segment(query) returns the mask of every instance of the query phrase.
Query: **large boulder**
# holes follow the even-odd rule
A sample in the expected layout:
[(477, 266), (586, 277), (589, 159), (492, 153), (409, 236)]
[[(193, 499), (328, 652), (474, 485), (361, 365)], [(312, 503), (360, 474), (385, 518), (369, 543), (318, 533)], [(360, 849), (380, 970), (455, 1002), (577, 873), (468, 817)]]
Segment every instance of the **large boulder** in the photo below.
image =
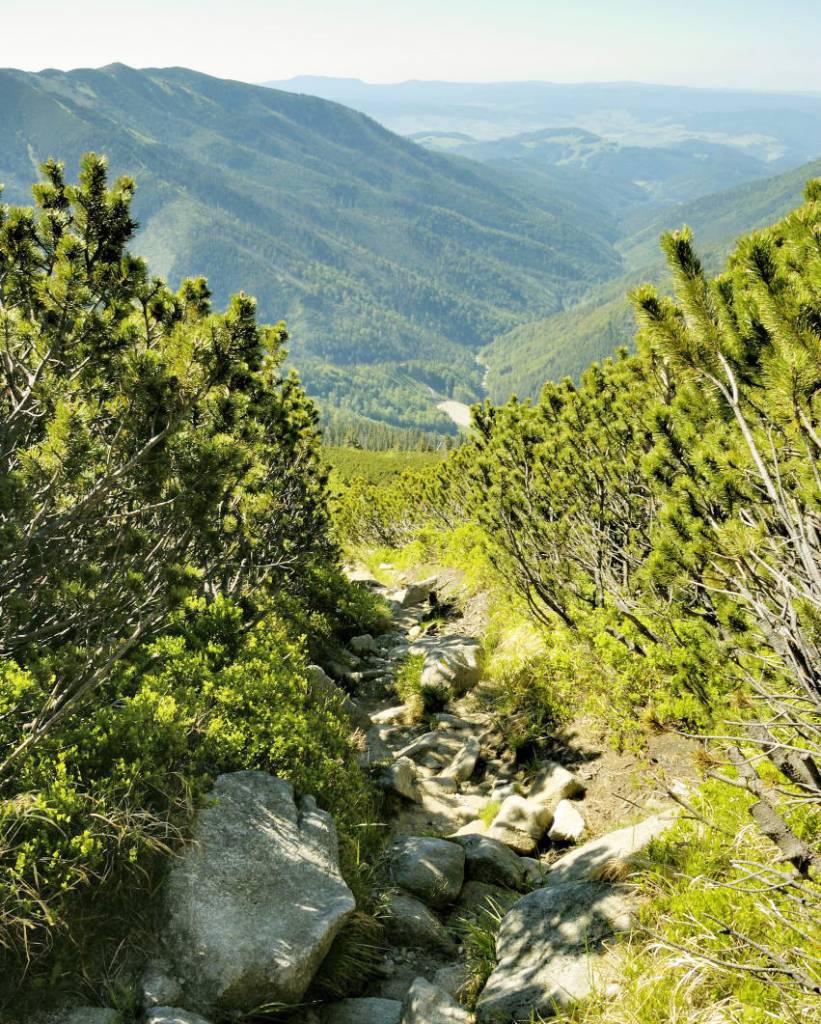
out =
[(493, 839), (477, 834), (467, 834), (453, 837), (453, 841), (459, 844), (465, 852), (465, 874), (468, 879), (501, 885), (513, 889), (523, 888), (527, 878), (527, 871), (520, 858), (509, 847)]
[(321, 1024), (400, 1024), (403, 1004), (398, 1000), (370, 997), (348, 998), (324, 1006), (319, 1013)]
[(297, 805), (290, 783), (262, 772), (239, 772), (220, 776), (215, 783), (210, 804), (198, 813), (192, 843), (171, 866), (166, 889), (164, 946), (184, 989), (185, 1005), (201, 1012), (246, 1013), (261, 1005), (277, 1002), (289, 1004), (299, 1002), (335, 937), (353, 911), (355, 902), (339, 871), (337, 837), (332, 818), (306, 796)]
[(465, 851), (457, 844), (443, 839), (424, 837), (408, 837), (396, 841), (390, 853), (390, 877), (395, 884), (421, 899), (430, 906), (438, 907), (453, 902), (459, 894), (464, 881)]
[(403, 1005), (402, 1024), (471, 1024), (474, 1017), (443, 989), (419, 976), (413, 983), (405, 998)]
[(433, 753), (446, 765), (453, 757), (462, 751), (465, 742), (457, 736), (451, 733), (440, 731), (429, 731), (417, 737), (396, 753), (396, 757), (410, 757), (416, 759), (420, 758), (427, 754)]
[(647, 847), (651, 841), (664, 833), (676, 820), (676, 811), (669, 810), (648, 818), (638, 823), (596, 838), (572, 850), (552, 864), (547, 876), (547, 884), (552, 885), (611, 877), (617, 878), (628, 870), (631, 864)]
[(520, 899), (503, 918), (496, 943), (498, 961), (477, 1003), (476, 1014), (478, 1024), (504, 1024), (531, 1019), (532, 1015), (550, 1016), (590, 993), (595, 983), (604, 941), (616, 932), (627, 929), (630, 923), (629, 889), (589, 882), (538, 889)]

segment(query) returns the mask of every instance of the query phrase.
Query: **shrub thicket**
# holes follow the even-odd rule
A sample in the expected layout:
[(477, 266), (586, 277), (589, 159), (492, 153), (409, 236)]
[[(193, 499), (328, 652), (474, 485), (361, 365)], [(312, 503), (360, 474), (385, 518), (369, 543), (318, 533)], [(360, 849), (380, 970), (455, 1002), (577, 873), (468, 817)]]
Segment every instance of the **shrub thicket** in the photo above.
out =
[(257, 325), (254, 300), (240, 293), (222, 314), (213, 312), (204, 280), (185, 281), (174, 293), (126, 249), (135, 226), (129, 211), (134, 184), (122, 178), (109, 187), (104, 160), (87, 156), (77, 186), (65, 183), (60, 165), (48, 162), (32, 209), (0, 208), (0, 894), (0, 941), (8, 961), (2, 986), (13, 992), (23, 972), (50, 990), (106, 972), (123, 936), (136, 937), (135, 910), (151, 890), (154, 862), (183, 836), (192, 810), (217, 772), (250, 767), (276, 771), (338, 813), (349, 866), (354, 867), (361, 822), (371, 820), (370, 795), (346, 737), (348, 724), (310, 702), (304, 670), (309, 654), (354, 632), (378, 627), (382, 615), (371, 598), (344, 581), (330, 532), (316, 412), (295, 376), (282, 376), (284, 328)]
[[(796, 1012), (821, 986), (818, 962), (807, 953), (818, 936), (813, 918), (819, 908), (821, 781), (821, 302), (821, 180), (809, 184), (805, 204), (777, 225), (741, 240), (722, 275), (707, 279), (686, 228), (661, 239), (677, 285), (677, 299), (663, 298), (647, 286), (632, 295), (639, 321), (638, 351), (589, 367), (578, 385), (546, 383), (539, 401), (474, 407), (474, 437), (432, 473), (409, 475), (367, 495), (367, 509), (355, 513), (363, 495), (352, 495), (339, 521), (356, 542), (403, 543), (455, 522), (470, 522), (484, 532), (488, 560), (549, 634), (549, 654), (530, 667), (544, 676), (544, 686), (528, 684), (519, 668), (501, 680), (503, 710), (511, 722), (532, 723), (538, 732), (561, 708), (561, 688), (549, 676), (569, 675), (606, 699), (606, 716), (679, 723), (720, 733), (714, 776), (738, 792), (752, 824), (772, 845), (773, 859), (752, 859), (745, 868), (754, 899), (741, 924), (702, 906), (694, 918), (721, 951), (723, 970), (752, 974)], [(792, 934), (793, 945), (764, 941), (771, 914)]]

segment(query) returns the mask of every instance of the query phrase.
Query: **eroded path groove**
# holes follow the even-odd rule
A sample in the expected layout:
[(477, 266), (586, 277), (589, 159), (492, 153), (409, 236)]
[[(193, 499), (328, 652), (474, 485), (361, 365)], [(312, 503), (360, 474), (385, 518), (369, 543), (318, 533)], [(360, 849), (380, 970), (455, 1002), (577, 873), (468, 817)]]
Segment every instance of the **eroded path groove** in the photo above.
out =
[[(389, 588), (359, 572), (351, 577), (385, 597), (393, 612), (393, 627), (380, 637), (359, 636), (350, 643), (357, 660), (354, 667), (336, 666), (338, 678), (355, 692), (362, 735), (362, 759), (388, 794), (389, 817), (382, 918), (389, 947), (377, 975), (362, 997), (328, 1004), (313, 1011), (320, 1024), (436, 1024), (455, 1021), (500, 1024), (530, 1019), (534, 1012), (547, 1017), (598, 987), (615, 991), (617, 984), (609, 975), (607, 949), (614, 936), (629, 928), (636, 897), (624, 879), (631, 861), (674, 820), (672, 808), (663, 806), (636, 823), (581, 844), (586, 832), (584, 779), (553, 760), (523, 768), (477, 697), (482, 685), (481, 641), (465, 632), (459, 619), (429, 630), (422, 621), (436, 579)], [(397, 702), (392, 678), (408, 656), (422, 656), (422, 685), (441, 709), (425, 717), (425, 725), (409, 722), (409, 707)], [(487, 924), (495, 917), (497, 965), (476, 999), (464, 939), (470, 922)]]

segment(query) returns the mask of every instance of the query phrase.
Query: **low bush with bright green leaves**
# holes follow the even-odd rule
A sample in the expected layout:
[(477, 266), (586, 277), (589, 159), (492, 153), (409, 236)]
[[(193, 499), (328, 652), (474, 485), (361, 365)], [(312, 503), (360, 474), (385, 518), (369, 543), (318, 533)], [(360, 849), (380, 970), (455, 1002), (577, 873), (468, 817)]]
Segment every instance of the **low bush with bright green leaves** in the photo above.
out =
[[(343, 869), (354, 884), (363, 849), (373, 838), (376, 800), (349, 740), (349, 724), (311, 701), (304, 671), (307, 659), (306, 644), (273, 612), (249, 629), (238, 606), (219, 598), (209, 605), (191, 600), (167, 634), (140, 649), (135, 657), (117, 668), (90, 710), (65, 720), (61, 728), (20, 762), (14, 794), (0, 806), (0, 936), (13, 971), (4, 980), (13, 986), (25, 968), (34, 976), (47, 968), (50, 989), (66, 981), (76, 985), (84, 969), (93, 974), (85, 942), (102, 949), (102, 933), (114, 930), (117, 942), (134, 926), (129, 914), (119, 921), (111, 911), (126, 891), (131, 905), (150, 892), (157, 856), (176, 846), (195, 808), (218, 773), (243, 769), (268, 770), (290, 780), (298, 791), (314, 793), (320, 804), (334, 812), (340, 832)], [(10, 703), (34, 699), (43, 682), (5, 662), (0, 717)]]

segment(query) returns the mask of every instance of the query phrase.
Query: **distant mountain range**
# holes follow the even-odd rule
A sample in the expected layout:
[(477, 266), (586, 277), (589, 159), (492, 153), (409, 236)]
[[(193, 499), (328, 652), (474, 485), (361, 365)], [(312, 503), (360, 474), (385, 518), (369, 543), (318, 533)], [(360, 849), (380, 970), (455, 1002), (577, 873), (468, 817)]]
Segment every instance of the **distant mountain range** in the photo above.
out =
[[(483, 377), (495, 398), (536, 392), (546, 375), (574, 374), (632, 334), (623, 290), (641, 274), (658, 274), (657, 237), (662, 228), (691, 218), (703, 241), (717, 251), (737, 233), (776, 218), (797, 201), (809, 167), (762, 179), (821, 151), (821, 97), (716, 93), (641, 86), (548, 86), (537, 83), (491, 86), (409, 83), (397, 87), (314, 79), (286, 82), (287, 91), (217, 79), (181, 68), (137, 70), (113, 64), (103, 69), (32, 74), (0, 69), (0, 177), (7, 202), (28, 203), (39, 163), (51, 155), (65, 161), (71, 178), (83, 151), (106, 153), (113, 174), (129, 173), (139, 184), (135, 208), (141, 227), (134, 248), (173, 284), (189, 275), (206, 274), (219, 305), (240, 288), (257, 297), (262, 320), (288, 322), (291, 359), (322, 406), (398, 425), (438, 430), (454, 429), (437, 405), (447, 398), (469, 403), (482, 395)], [(383, 125), (421, 133), (416, 141), (395, 134)], [(332, 98), (294, 93), (321, 90)]]
[(581, 128), (553, 128), (485, 141), (471, 139), (462, 133), (450, 134), (437, 132), (417, 133), (409, 137), (432, 150), (466, 157), (506, 171), (562, 170), (573, 175), (585, 174), (593, 190), (599, 181), (628, 188), (633, 201), (626, 203), (628, 209), (644, 211), (647, 200), (662, 203), (680, 202), (712, 192), (720, 181), (726, 187), (774, 174), (774, 164), (760, 159), (740, 147), (692, 138), (663, 145), (627, 145), (607, 139)]
[(735, 146), (749, 156), (774, 163), (773, 172), (808, 161), (821, 153), (821, 94), (776, 93), (685, 88), (634, 83), (597, 83), (563, 84), (544, 82), (472, 83), (412, 81), (396, 84), (368, 84), (358, 80), (304, 76), (268, 84), (280, 89), (320, 96), (361, 110), (396, 132), (408, 135), (421, 132), (461, 133), (477, 140), (489, 140), (552, 128), (578, 127), (624, 145), (663, 146), (690, 140)]
[(6, 182), (6, 201), (26, 202), (38, 162), (51, 155), (64, 159), (72, 175), (84, 149), (106, 153), (113, 172), (134, 174), (138, 184), (136, 209), (142, 228), (136, 247), (155, 271), (175, 282), (187, 274), (206, 273), (219, 303), (240, 287), (258, 298), (262, 318), (288, 321), (293, 359), (312, 393), (369, 414), (416, 426), (448, 425), (430, 396), (475, 398), (481, 374), (473, 355), (489, 338), (582, 296), (590, 284), (619, 272), (621, 262), (605, 235), (596, 232), (596, 211), (579, 197), (536, 192), (477, 163), (447, 159), (392, 134), (362, 114), (327, 101), (214, 78), (183, 69), (143, 70), (114, 65), (102, 69), (38, 73), (0, 71), (0, 181)]

